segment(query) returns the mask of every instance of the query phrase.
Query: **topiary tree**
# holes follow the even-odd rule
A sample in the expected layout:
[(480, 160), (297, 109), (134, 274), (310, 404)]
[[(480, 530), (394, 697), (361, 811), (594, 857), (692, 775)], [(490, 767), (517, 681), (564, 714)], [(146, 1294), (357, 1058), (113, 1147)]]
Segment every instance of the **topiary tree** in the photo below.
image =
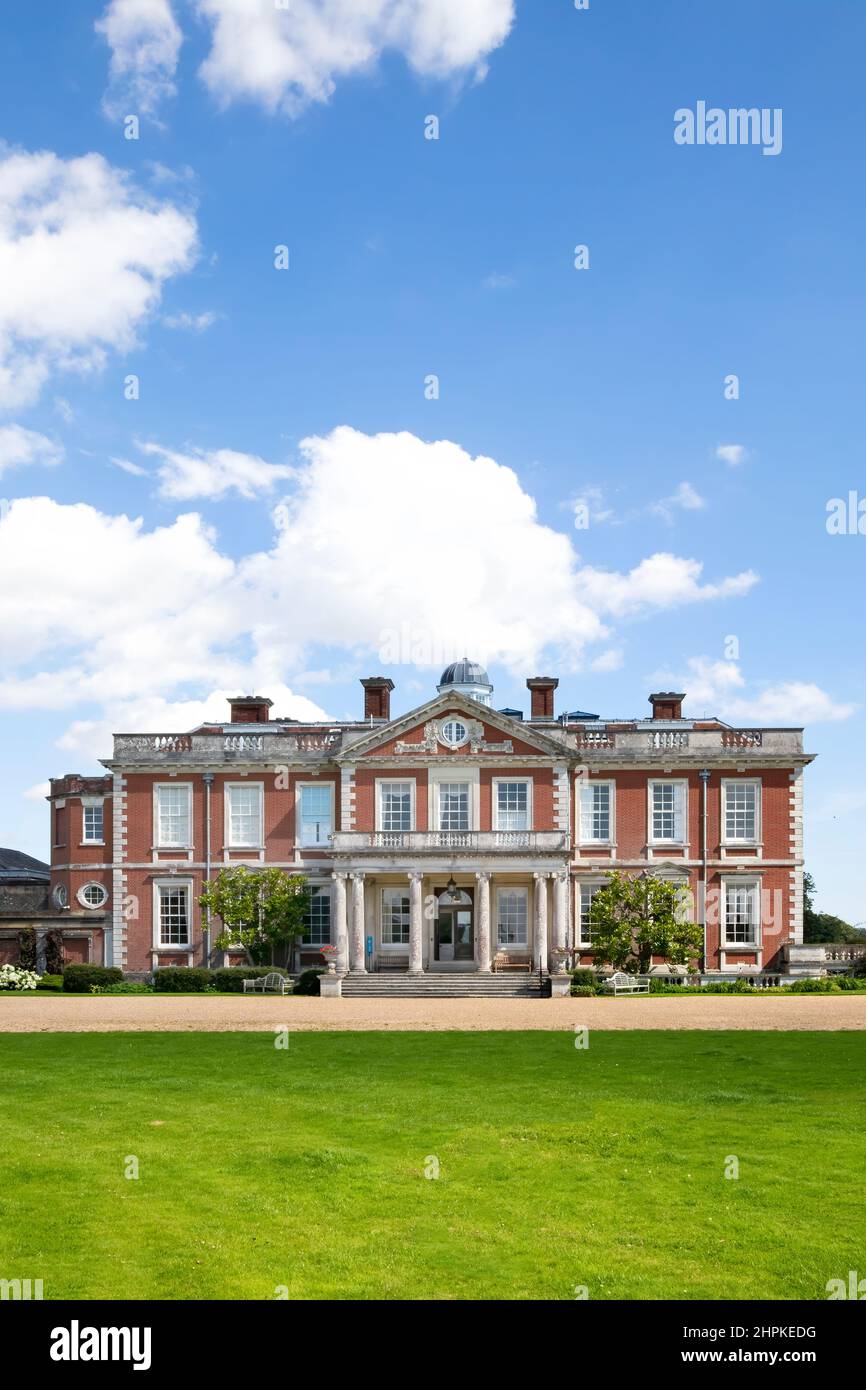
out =
[(290, 946), (303, 932), (307, 906), (306, 877), (298, 874), (291, 875), (279, 868), (251, 870), (242, 864), (222, 869), (214, 880), (207, 885), (199, 899), (201, 907), (221, 920), (223, 928), (215, 943), (221, 951), (240, 945), (245, 949), (251, 964), (268, 964), (275, 946)]
[(62, 943), (62, 937), (59, 931), (54, 930), (47, 933), (45, 937), (45, 974), (61, 975), (65, 964), (65, 958)]
[(592, 941), (596, 961), (630, 973), (647, 973), (655, 956), (675, 965), (688, 965), (702, 951), (703, 937), (701, 927), (686, 917), (692, 896), (684, 886), (647, 874), (631, 876), (614, 872), (606, 885), (594, 894), (590, 910)]
[(19, 955), (18, 964), (20, 968), (31, 971), (37, 971), (37, 936), (35, 928), (28, 927), (21, 930), (18, 935)]

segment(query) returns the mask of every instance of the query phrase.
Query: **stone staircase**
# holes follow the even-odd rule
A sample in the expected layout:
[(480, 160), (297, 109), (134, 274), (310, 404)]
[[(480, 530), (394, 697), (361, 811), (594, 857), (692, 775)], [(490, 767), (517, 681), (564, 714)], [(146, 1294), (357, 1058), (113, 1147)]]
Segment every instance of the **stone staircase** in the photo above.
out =
[(458, 973), (427, 973), (416, 975), (399, 972), (348, 974), (343, 978), (342, 995), (348, 998), (515, 998), (542, 997), (538, 973), (484, 974), (474, 972)]

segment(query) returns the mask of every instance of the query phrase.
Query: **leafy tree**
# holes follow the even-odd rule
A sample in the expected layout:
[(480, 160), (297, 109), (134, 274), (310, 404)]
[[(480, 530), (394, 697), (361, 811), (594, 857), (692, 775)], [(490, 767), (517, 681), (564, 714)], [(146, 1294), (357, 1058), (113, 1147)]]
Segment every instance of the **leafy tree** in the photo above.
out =
[(803, 886), (804, 904), (803, 908), (804, 942), (817, 943), (847, 943), (862, 942), (866, 937), (863, 932), (833, 914), (816, 912), (814, 908), (814, 900), (816, 889), (812, 875), (806, 871), (803, 876)]
[(34, 927), (26, 927), (18, 933), (19, 957), (18, 964), (20, 968), (35, 972), (37, 965), (37, 935)]
[(62, 974), (65, 963), (61, 932), (55, 930), (47, 933), (45, 939), (45, 973), (50, 974)]
[(239, 945), (244, 947), (252, 964), (269, 964), (275, 947), (291, 945), (304, 931), (304, 918), (307, 907), (306, 878), (302, 875), (291, 875), (279, 868), (251, 870), (242, 864), (222, 869), (214, 880), (207, 884), (199, 900), (201, 907), (221, 920), (223, 928), (215, 943), (220, 950)]
[(660, 957), (671, 964), (687, 965), (701, 952), (703, 940), (701, 927), (686, 918), (691, 896), (687, 889), (675, 883), (650, 875), (630, 876), (613, 872), (608, 883), (593, 896), (590, 912), (592, 941), (597, 961), (631, 973), (647, 973), (655, 957)]

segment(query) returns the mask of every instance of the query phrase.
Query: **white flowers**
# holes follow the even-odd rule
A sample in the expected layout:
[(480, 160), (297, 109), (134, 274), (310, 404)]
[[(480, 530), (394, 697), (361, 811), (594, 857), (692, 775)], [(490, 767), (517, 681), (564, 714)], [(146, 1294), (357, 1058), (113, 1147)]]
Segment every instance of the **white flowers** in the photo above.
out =
[(0, 966), (0, 990), (27, 990), (36, 988), (39, 977), (36, 972), (25, 969), (9, 964)]

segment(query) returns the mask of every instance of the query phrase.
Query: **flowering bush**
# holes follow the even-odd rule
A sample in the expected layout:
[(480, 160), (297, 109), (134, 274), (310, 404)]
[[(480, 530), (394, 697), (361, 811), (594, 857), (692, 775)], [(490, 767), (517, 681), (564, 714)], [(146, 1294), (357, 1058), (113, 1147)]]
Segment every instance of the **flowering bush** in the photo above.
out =
[(35, 989), (39, 978), (36, 972), (7, 964), (0, 967), (0, 990), (20, 990)]

